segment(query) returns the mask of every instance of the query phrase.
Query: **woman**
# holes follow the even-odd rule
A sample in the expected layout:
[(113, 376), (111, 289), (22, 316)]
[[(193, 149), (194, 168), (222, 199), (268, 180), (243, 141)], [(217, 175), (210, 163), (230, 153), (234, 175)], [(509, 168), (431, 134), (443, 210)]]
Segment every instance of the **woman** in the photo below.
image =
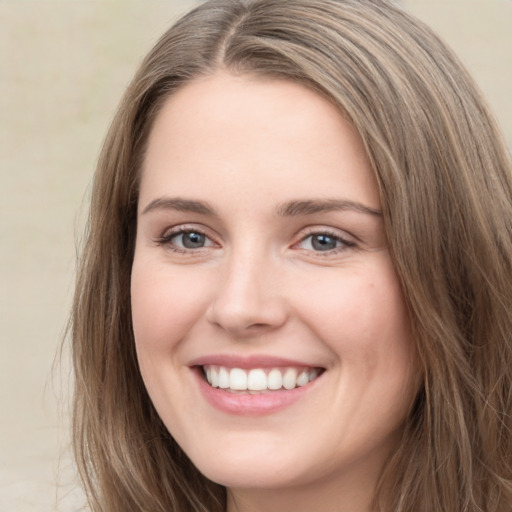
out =
[(73, 315), (73, 334), (76, 381), (74, 430), (77, 459), (93, 511), (268, 511), (281, 510), (352, 511), (509, 511), (512, 507), (512, 379), (512, 175), (509, 155), (475, 85), (450, 51), (424, 26), (388, 1), (320, 0), (214, 0), (201, 5), (171, 28), (148, 55), (127, 91), (106, 140), (95, 179), (88, 233), (79, 275)]

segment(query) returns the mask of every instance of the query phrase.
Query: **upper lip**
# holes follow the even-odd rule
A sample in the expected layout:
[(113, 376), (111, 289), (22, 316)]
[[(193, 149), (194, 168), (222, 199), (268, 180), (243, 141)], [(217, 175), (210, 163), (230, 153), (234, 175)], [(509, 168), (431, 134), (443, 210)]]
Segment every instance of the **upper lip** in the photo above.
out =
[(324, 367), (313, 363), (284, 358), (278, 356), (264, 355), (240, 356), (232, 354), (213, 354), (199, 357), (193, 360), (189, 364), (190, 367), (196, 366), (215, 365), (233, 368), (249, 369), (260, 368), (291, 367), (320, 368)]

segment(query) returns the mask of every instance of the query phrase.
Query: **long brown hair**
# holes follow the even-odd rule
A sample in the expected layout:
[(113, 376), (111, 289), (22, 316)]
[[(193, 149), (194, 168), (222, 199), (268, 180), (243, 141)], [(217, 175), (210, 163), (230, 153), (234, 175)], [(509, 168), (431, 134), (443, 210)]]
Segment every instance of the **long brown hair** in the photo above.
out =
[(166, 98), (191, 81), (222, 68), (234, 73), (262, 75), (301, 82), (332, 101), (359, 131), (377, 177), (390, 249), (412, 319), (416, 351), (424, 373), (421, 389), (405, 426), (402, 442), (384, 469), (375, 496), (375, 509), (398, 512), (422, 511), (509, 512), (512, 506), (512, 171), (508, 152), (476, 86), (456, 58), (428, 28), (387, 0), (210, 0), (191, 12), (167, 32), (148, 55), (125, 94), (105, 142), (96, 173), (87, 234), (80, 265), (72, 317), (73, 356), (76, 380), (74, 411), (74, 437), (76, 457), (93, 512), (224, 511), (226, 490), (202, 477), (172, 439), (157, 415), (145, 390), (136, 361), (130, 311), (130, 274), (134, 248), (139, 171), (152, 122)]

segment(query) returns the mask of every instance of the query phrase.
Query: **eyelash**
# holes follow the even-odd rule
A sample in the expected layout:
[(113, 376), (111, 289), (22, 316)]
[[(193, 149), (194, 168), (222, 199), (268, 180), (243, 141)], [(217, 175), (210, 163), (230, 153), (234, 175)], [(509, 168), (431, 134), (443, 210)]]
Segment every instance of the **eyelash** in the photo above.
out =
[(176, 237), (187, 234), (194, 233), (205, 237), (205, 239), (212, 241), (211, 237), (208, 236), (203, 230), (195, 228), (188, 228), (180, 226), (170, 232), (155, 240), (156, 244), (162, 246), (166, 246), (170, 250), (177, 253), (188, 254), (193, 253), (197, 253), (203, 249), (210, 247), (208, 246), (204, 247), (200, 247), (195, 249), (180, 247), (172, 243), (172, 240)]
[[(335, 254), (338, 254), (347, 250), (357, 248), (357, 244), (355, 242), (351, 241), (328, 229), (321, 229), (311, 228), (311, 231), (302, 236), (298, 243), (294, 244), (294, 247), (299, 245), (303, 243), (309, 238), (317, 236), (324, 236), (333, 239), (335, 242), (340, 244), (340, 246), (329, 250), (322, 251), (316, 250), (318, 251), (313, 250), (314, 254), (322, 257), (325, 256), (331, 256)], [(313, 249), (302, 249), (305, 250), (310, 251)]]
[[(197, 253), (216, 244), (203, 230), (195, 228), (188, 228), (181, 226), (155, 240), (156, 245), (164, 246), (176, 253), (186, 254)], [(324, 236), (332, 239), (341, 245), (332, 249), (323, 251), (310, 249), (300, 249), (306, 251), (311, 251), (320, 256), (330, 256), (351, 249), (357, 248), (357, 244), (340, 236), (340, 235), (327, 229), (312, 229), (311, 231), (302, 236), (300, 240), (291, 247), (296, 247), (303, 243), (309, 238), (316, 236)], [(171, 242), (177, 236), (193, 233), (203, 236), (213, 244), (195, 248), (186, 248), (177, 246)]]

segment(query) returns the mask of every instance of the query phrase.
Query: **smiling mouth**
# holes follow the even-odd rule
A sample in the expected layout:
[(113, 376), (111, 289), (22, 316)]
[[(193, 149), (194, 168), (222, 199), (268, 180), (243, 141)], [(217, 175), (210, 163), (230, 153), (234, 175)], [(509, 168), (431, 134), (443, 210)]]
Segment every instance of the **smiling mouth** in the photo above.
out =
[(274, 392), (279, 391), (286, 391), (305, 386), (316, 379), (324, 372), (324, 368), (284, 367), (247, 369), (233, 368), (217, 365), (205, 365), (201, 367), (203, 374), (206, 381), (211, 387), (221, 389), (233, 393), (257, 394)]

